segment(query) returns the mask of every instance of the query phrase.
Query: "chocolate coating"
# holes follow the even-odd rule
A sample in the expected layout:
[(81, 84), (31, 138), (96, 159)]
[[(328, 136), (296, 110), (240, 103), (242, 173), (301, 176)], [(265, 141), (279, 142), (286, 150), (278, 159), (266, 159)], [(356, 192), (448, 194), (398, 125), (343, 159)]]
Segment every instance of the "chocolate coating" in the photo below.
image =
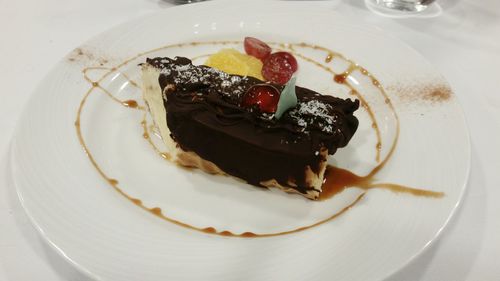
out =
[[(328, 149), (328, 154), (333, 154), (340, 147), (345, 147), (358, 127), (358, 120), (352, 113), (359, 108), (359, 101), (346, 100), (326, 95), (321, 95), (307, 88), (296, 87), (298, 102), (296, 108), (288, 110), (278, 121), (273, 115), (260, 112), (257, 107), (251, 108), (240, 107), (241, 101), (247, 89), (254, 85), (266, 83), (255, 78), (230, 75), (206, 66), (194, 66), (189, 59), (180, 57), (147, 59), (147, 63), (161, 70), (159, 82), (164, 95), (164, 104), (167, 114), (167, 124), (171, 132), (171, 136), (183, 150), (195, 152), (204, 159), (212, 162), (228, 174), (241, 178), (254, 185), (260, 185), (260, 182), (274, 179), (284, 186), (289, 186), (290, 182), (295, 183), (297, 190), (303, 193), (312, 188), (305, 180), (305, 170), (308, 165), (314, 173), (319, 173), (319, 164), (326, 159), (318, 152)], [(273, 85), (281, 91), (283, 86)]]

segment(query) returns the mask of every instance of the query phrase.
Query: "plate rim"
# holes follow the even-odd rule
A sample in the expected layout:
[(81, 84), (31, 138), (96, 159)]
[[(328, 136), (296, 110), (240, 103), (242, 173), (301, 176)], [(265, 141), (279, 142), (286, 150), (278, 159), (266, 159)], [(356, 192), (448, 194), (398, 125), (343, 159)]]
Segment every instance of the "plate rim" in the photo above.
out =
[[(15, 143), (21, 129), (20, 124), (27, 114), (28, 109), (33, 102), (36, 93), (40, 91), (41, 86), (46, 80), (54, 75), (62, 62), (71, 55), (72, 50), (54, 63), (38, 82), (36, 87), (31, 93), (21, 112), (20, 117), (16, 123), (16, 127), (11, 139), (8, 158), (9, 162), (8, 166), (12, 180), (11, 183), (15, 187), (17, 196), (23, 209), (29, 220), (43, 239), (42, 240), (50, 246), (62, 259), (66, 261), (74, 268), (85, 276), (94, 280), (106, 280), (98, 274), (86, 268), (77, 262), (53, 241), (53, 239), (46, 234), (44, 229), (34, 217), (30, 210), (26, 207), (22, 189), (19, 182), (16, 178), (17, 171), (19, 167), (16, 161)], [(470, 127), (461, 103), (454, 91), (453, 92), (456, 99), (455, 103), (459, 110), (462, 124), (464, 128), (466, 149), (463, 153), (467, 159), (466, 170), (462, 176), (464, 180), (457, 197), (457, 201), (447, 216), (445, 221), (428, 242), (423, 247), (408, 258), (399, 266), (387, 274), (380, 280), (384, 280), (403, 270), (438, 241), (444, 231), (448, 226), (451, 220), (455, 215), (459, 207), (463, 204), (464, 196), (469, 185), (472, 151), (471, 142)], [(408, 50), (412, 52), (427, 64), (431, 66), (443, 79), (447, 86), (453, 89), (442, 73), (418, 51), (392, 33), (384, 31), (378, 27), (369, 23), (363, 21), (355, 24), (346, 17), (333, 10), (323, 11), (317, 6), (307, 6), (307, 1), (296, 1), (296, 3), (275, 1), (270, 2), (266, 1), (260, 2), (288, 8), (307, 7), (313, 14), (330, 14), (340, 19), (347, 24), (372, 30), (374, 29), (383, 34), (399, 42)], [(158, 11), (151, 12), (125, 21), (118, 24), (113, 25), (106, 29), (95, 34), (79, 43), (76, 47), (84, 46), (110, 32), (151, 16), (167, 14), (180, 10), (192, 9), (195, 7), (204, 6), (205, 8), (221, 6), (225, 4), (232, 3), (232, 5), (249, 5), (249, 3), (234, 3), (234, 1), (215, 1), (201, 2), (188, 5), (174, 6)]]

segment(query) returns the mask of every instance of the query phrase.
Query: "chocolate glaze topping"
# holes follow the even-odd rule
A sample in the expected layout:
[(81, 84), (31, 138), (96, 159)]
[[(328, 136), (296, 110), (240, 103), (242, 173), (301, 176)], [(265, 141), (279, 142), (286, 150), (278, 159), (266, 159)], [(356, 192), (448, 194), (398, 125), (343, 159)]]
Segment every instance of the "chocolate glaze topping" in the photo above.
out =
[[(289, 110), (278, 120), (271, 114), (261, 112), (256, 108), (246, 108), (239, 106), (247, 89), (254, 85), (266, 83), (255, 78), (228, 74), (206, 66), (194, 66), (189, 59), (183, 57), (147, 59), (147, 63), (159, 69), (161, 73), (159, 79), (160, 86), (164, 94), (164, 103), (167, 113), (167, 124), (171, 132), (171, 136), (184, 150), (195, 152), (204, 159), (212, 162), (227, 173), (245, 180), (251, 184), (258, 185), (263, 181), (274, 179), (284, 186), (291, 182), (298, 186), (292, 187), (303, 193), (312, 187), (305, 180), (305, 170), (308, 165), (315, 173), (319, 173), (319, 164), (327, 159), (319, 153), (327, 149), (329, 154), (334, 154), (337, 148), (346, 146), (358, 127), (358, 120), (352, 113), (359, 108), (359, 100), (342, 99), (327, 95), (321, 95), (307, 88), (296, 87), (298, 102), (297, 106)], [(284, 86), (273, 84), (280, 92)]]

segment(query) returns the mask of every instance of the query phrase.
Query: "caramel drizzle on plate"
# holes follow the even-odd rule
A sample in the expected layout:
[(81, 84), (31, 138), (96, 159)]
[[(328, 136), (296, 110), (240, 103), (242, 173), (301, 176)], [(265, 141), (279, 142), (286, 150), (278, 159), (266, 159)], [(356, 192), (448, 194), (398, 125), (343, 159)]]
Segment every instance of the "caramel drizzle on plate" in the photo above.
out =
[[(146, 119), (147, 110), (135, 100), (120, 100), (99, 84), (107, 77), (132, 61), (144, 56), (158, 51), (176, 47), (180, 47), (204, 45), (218, 45), (241, 44), (241, 41), (212, 41), (210, 42), (192, 42), (168, 45), (138, 54), (126, 60), (111, 68), (101, 66), (84, 68), (82, 72), (85, 79), (91, 86), (82, 98), (76, 114), (75, 126), (78, 139), (86, 155), (95, 169), (116, 191), (134, 204), (162, 219), (176, 225), (201, 232), (215, 235), (246, 238), (268, 237), (285, 235), (300, 232), (321, 225), (338, 217), (346, 212), (363, 199), (368, 189), (385, 189), (399, 193), (405, 193), (420, 196), (437, 198), (442, 197), (444, 193), (409, 187), (392, 183), (376, 183), (374, 177), (385, 165), (391, 157), (396, 147), (399, 136), (399, 119), (392, 103), (382, 86), (374, 76), (365, 69), (342, 55), (324, 47), (305, 43), (294, 44), (270, 43), (281, 48), (286, 48), (299, 57), (327, 71), (333, 75), (333, 81), (343, 84), (351, 89), (351, 93), (360, 100), (363, 107), (368, 113), (372, 121), (372, 127), (377, 135), (376, 154), (377, 165), (367, 176), (359, 176), (347, 170), (331, 166), (327, 167), (320, 200), (326, 200), (348, 188), (355, 187), (366, 190), (347, 206), (340, 211), (320, 221), (291, 230), (272, 233), (255, 233), (249, 231), (237, 234), (227, 230), (218, 230), (212, 227), (197, 227), (170, 217), (158, 207), (146, 207), (140, 199), (130, 196), (119, 187), (119, 181), (107, 175), (101, 168), (88, 148), (81, 130), (81, 115), (88, 98), (96, 89), (100, 90), (114, 101), (127, 108), (143, 111), (144, 113), (141, 123), (143, 130), (143, 138), (148, 141), (156, 153), (166, 160), (170, 160), (171, 156), (167, 153), (162, 151), (152, 142)], [(380, 91), (393, 113), (396, 120), (396, 133), (389, 152), (381, 162), (380, 153), (382, 146), (380, 132), (373, 112), (364, 98), (348, 81), (349, 74), (358, 69), (364, 75), (371, 78), (372, 82)], [(325, 64), (337, 57), (349, 62), (349, 66), (344, 73), (336, 73), (329, 67), (297, 52), (294, 47), (304, 47), (326, 52)], [(89, 78), (88, 74), (89, 70), (107, 70), (96, 82)], [(140, 88), (138, 83), (129, 78), (124, 72), (119, 73), (134, 87)], [(208, 55), (202, 55), (194, 58), (200, 58)]]

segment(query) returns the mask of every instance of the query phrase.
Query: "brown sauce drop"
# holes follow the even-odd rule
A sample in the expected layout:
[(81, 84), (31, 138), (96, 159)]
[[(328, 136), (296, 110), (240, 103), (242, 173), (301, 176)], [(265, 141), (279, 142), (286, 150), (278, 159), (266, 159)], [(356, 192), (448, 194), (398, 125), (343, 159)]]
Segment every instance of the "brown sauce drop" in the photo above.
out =
[(108, 181), (111, 185), (115, 186), (119, 183), (118, 180), (114, 179), (108, 179)]
[(142, 201), (140, 199), (132, 198), (130, 199), (134, 204), (138, 205), (142, 205)]
[(325, 61), (325, 63), (327, 63), (331, 62), (334, 56), (334, 54), (330, 53), (326, 56)]
[(204, 231), (202, 232), (213, 234), (217, 233), (216, 229), (212, 227), (208, 227), (201, 230)]
[(241, 234), (241, 237), (245, 237), (248, 238), (253, 237), (257, 237), (257, 234), (250, 232), (245, 232)]
[(236, 235), (231, 232), (226, 230), (223, 231), (219, 233), (221, 236), (234, 236)]
[(123, 101), (122, 104), (123, 105), (127, 107), (133, 108), (137, 108), (138, 106), (138, 105), (137, 101), (133, 100), (125, 100), (127, 101)]
[(336, 74), (333, 79), (336, 83), (343, 84), (344, 84), (347, 78), (348, 77), (344, 74)]
[[(333, 80), (334, 78), (334, 81), (340, 84), (345, 84), (347, 79), (351, 73), (357, 69), (358, 69), (358, 65), (354, 63), (351, 63), (347, 70), (340, 74), (335, 74)], [(350, 86), (351, 90), (355, 90), (351, 87)]]
[(153, 207), (155, 208), (151, 208), (150, 211), (152, 213), (158, 216), (162, 216), (162, 212), (161, 208), (157, 207)]

